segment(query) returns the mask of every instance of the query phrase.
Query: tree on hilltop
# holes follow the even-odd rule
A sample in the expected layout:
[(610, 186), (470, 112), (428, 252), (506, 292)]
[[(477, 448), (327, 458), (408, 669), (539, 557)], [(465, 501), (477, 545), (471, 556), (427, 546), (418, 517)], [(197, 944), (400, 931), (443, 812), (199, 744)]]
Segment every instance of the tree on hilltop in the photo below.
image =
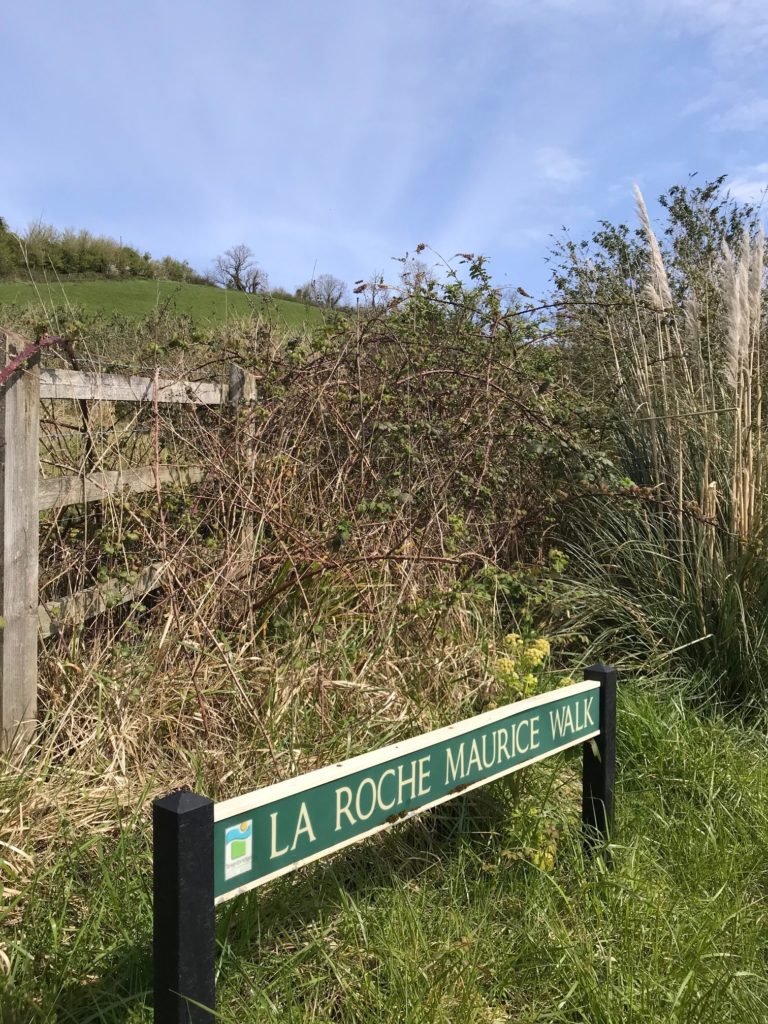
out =
[(21, 258), (21, 251), (16, 238), (13, 234), (4, 218), (0, 216), (0, 277), (12, 274), (15, 270)]
[(379, 272), (375, 272), (368, 280), (361, 279), (355, 282), (355, 286), (353, 290), (354, 294), (363, 296), (362, 302), (367, 305), (372, 309), (379, 307), (386, 301), (387, 294), (391, 286), (385, 283), (383, 274)]
[(335, 308), (341, 304), (346, 296), (346, 284), (339, 278), (327, 272), (318, 276), (300, 287), (297, 291), (298, 296), (306, 301), (327, 308)]
[(244, 292), (254, 293), (266, 290), (268, 285), (268, 278), (266, 273), (258, 264), (255, 259), (255, 255), (249, 246), (240, 243), (230, 248), (216, 258), (214, 262), (214, 280), (225, 287)]

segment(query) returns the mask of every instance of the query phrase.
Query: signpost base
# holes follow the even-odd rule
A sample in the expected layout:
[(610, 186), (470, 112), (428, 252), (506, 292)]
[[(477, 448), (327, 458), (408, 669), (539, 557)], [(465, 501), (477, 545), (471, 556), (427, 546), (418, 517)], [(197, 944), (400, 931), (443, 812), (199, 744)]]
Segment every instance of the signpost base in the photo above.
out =
[[(617, 674), (614, 668), (599, 663), (585, 669), (584, 679), (600, 681), (600, 735), (583, 746), (583, 782), (582, 815), (585, 854), (589, 857), (608, 841), (613, 821), (614, 789), (616, 770), (616, 694)], [(606, 863), (610, 864), (610, 856), (606, 851)]]
[(178, 791), (153, 802), (153, 898), (154, 1024), (214, 1024), (215, 998), (215, 932), (213, 827), (214, 823), (214, 801), (190, 792)]

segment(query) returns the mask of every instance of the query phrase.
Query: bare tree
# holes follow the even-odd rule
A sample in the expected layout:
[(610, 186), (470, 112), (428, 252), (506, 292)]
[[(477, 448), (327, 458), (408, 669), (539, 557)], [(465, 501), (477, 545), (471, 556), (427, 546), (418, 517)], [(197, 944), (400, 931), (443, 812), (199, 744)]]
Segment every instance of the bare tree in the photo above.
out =
[(354, 294), (363, 296), (363, 302), (368, 305), (373, 309), (382, 304), (386, 299), (387, 292), (390, 290), (390, 286), (384, 282), (384, 278), (382, 273), (376, 272), (367, 280), (360, 280), (355, 283)]
[(402, 289), (406, 295), (413, 295), (423, 290), (433, 280), (433, 276), (427, 264), (423, 261), (415, 257), (406, 257), (400, 261), (403, 265), (400, 277)]
[(267, 272), (257, 264), (249, 268), (245, 276), (246, 290), (251, 293), (267, 292), (269, 288), (269, 282)]
[(308, 302), (328, 308), (335, 308), (342, 302), (346, 295), (346, 285), (342, 280), (331, 274), (324, 273), (301, 286), (297, 291), (298, 296)]
[(213, 276), (217, 283), (236, 290), (246, 292), (256, 292), (265, 290), (268, 282), (266, 272), (261, 269), (255, 259), (255, 255), (248, 245), (240, 244), (230, 248), (215, 259)]
[(319, 304), (328, 308), (335, 308), (345, 299), (346, 293), (346, 285), (342, 280), (329, 273), (325, 273), (318, 276), (314, 282), (314, 290)]

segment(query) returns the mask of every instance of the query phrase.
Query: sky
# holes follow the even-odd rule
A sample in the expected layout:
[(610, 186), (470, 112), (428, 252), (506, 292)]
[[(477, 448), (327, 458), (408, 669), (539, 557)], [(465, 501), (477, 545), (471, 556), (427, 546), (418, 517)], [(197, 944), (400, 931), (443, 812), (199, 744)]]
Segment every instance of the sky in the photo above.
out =
[(205, 271), (216, 255), (237, 242), (249, 244), (274, 285), (292, 289), (316, 274), (330, 272), (350, 282), (381, 271), (387, 280), (398, 275), (395, 259), (425, 242), (445, 259), (464, 251), (486, 254), (495, 280), (539, 294), (547, 287), (552, 236), (587, 237), (601, 219), (634, 222), (632, 183), (638, 182), (655, 214), (654, 198), (674, 184), (727, 174), (734, 197), (757, 200), (768, 183), (768, 0), (275, 0), (29, 1), (3, 5), (0, 20), (0, 214), (17, 230), (36, 220), (113, 236), (159, 257), (169, 253)]

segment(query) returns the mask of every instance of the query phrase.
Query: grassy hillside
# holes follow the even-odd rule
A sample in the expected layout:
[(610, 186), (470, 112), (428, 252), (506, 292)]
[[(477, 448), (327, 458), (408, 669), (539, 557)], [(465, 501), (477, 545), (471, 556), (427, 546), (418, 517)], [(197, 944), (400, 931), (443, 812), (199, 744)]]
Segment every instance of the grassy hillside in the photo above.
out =
[(138, 317), (146, 314), (156, 307), (166, 307), (175, 312), (188, 315), (201, 324), (221, 323), (232, 317), (258, 312), (282, 322), (289, 328), (297, 327), (306, 322), (315, 322), (322, 316), (318, 309), (301, 303), (282, 300), (267, 300), (262, 297), (207, 286), (167, 281), (145, 280), (116, 281), (96, 280), (50, 285), (26, 283), (0, 283), (0, 309), (4, 303), (39, 307), (49, 313), (55, 307), (83, 307), (92, 312), (115, 313)]

